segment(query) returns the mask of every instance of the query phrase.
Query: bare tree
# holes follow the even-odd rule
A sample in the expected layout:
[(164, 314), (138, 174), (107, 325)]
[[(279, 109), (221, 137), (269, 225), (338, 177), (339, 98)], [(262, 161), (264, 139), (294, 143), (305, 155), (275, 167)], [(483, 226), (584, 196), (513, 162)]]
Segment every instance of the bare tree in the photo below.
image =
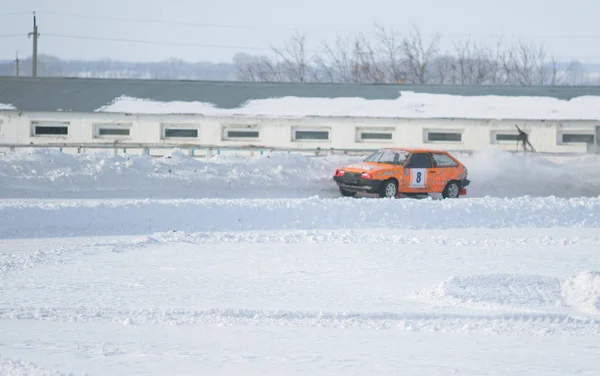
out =
[(334, 45), (324, 42), (322, 43), (323, 53), (316, 56), (315, 61), (321, 77), (323, 81), (333, 82), (356, 83), (382, 83), (386, 81), (385, 64), (382, 63), (378, 52), (363, 34), (358, 34), (352, 37), (337, 38)]
[(511, 85), (547, 85), (557, 83), (559, 76), (556, 67), (556, 63), (553, 58), (549, 57), (547, 51), (543, 45), (538, 45), (521, 41), (511, 46), (499, 53), (504, 79), (505, 83)]
[(567, 83), (583, 83), (585, 73), (580, 65), (573, 63), (565, 72), (542, 44), (528, 43), (522, 41), (504, 46), (499, 40), (496, 46), (481, 44), (468, 40), (456, 43), (451, 51), (443, 54), (439, 53), (440, 35), (436, 34), (426, 40), (418, 28), (413, 26), (408, 36), (400, 37), (396, 31), (375, 24), (376, 31), (371, 38), (361, 33), (335, 39), (333, 43), (321, 42), (321, 52), (311, 56), (306, 47), (306, 38), (297, 31), (282, 48), (272, 47), (272, 56), (254, 56), (244, 55), (243, 59), (233, 60), (237, 67), (237, 77), (242, 80), (255, 81), (296, 82), (387, 83), (409, 83), (426, 84), (431, 83), (473, 85), (493, 84), (516, 85), (559, 85)]
[(583, 85), (586, 83), (585, 76), (585, 68), (582, 63), (576, 60), (574, 60), (569, 63), (568, 69), (567, 67), (565, 74), (568, 78), (569, 84), (574, 85)]
[(456, 84), (457, 80), (456, 73), (456, 60), (453, 56), (447, 55), (439, 55), (432, 63), (432, 69), (434, 73), (434, 76), (432, 80), (436, 83), (444, 85), (445, 84)]
[(351, 48), (347, 38), (338, 37), (333, 45), (326, 42), (322, 42), (323, 54), (315, 56), (315, 62), (320, 73), (318, 75), (323, 81), (348, 83), (353, 82), (353, 73)]
[(396, 31), (388, 29), (381, 25), (376, 25), (376, 39), (379, 45), (380, 57), (380, 62), (385, 75), (384, 81), (392, 83), (401, 83), (405, 81), (406, 77), (406, 73), (403, 68), (403, 42)]
[(564, 84), (565, 80), (565, 73), (567, 72), (560, 72), (558, 68), (558, 62), (555, 57), (551, 57), (550, 62), (550, 72), (551, 76), (550, 80), (549, 85), (555, 86), (556, 85), (560, 85)]
[(282, 75), (276, 62), (266, 56), (261, 56), (239, 55), (239, 54), (234, 57), (234, 63), (236, 66), (236, 75), (237, 79), (244, 81), (257, 82), (255, 81), (272, 82), (278, 82), (282, 81)]
[(284, 80), (291, 82), (305, 82), (309, 78), (311, 67), (308, 60), (306, 52), (306, 37), (296, 31), (289, 41), (285, 44), (284, 48), (271, 47), (276, 56), (278, 68)]
[(478, 45), (470, 40), (454, 45), (455, 51), (453, 72), (455, 72), (455, 82), (462, 84), (472, 84), (476, 85), (494, 83), (498, 66), (496, 58), (490, 48)]
[(406, 58), (406, 63), (411, 81), (421, 84), (427, 83), (430, 65), (436, 56), (438, 52), (440, 37), (437, 33), (428, 44), (422, 38), (420, 30), (415, 26), (413, 26), (409, 36), (403, 39), (403, 51)]

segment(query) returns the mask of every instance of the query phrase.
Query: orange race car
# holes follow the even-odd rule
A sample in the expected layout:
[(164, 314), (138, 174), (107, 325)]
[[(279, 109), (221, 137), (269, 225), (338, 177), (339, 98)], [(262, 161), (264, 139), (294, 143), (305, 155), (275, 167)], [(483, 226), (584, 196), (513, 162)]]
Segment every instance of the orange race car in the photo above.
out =
[(465, 187), (470, 184), (466, 167), (448, 152), (437, 150), (402, 148), (388, 148), (379, 150), (368, 157), (362, 162), (337, 169), (333, 178), (337, 184), (342, 195), (352, 197), (358, 192), (375, 193), (382, 197), (417, 196), (440, 192), (443, 198), (456, 198), (467, 193)]

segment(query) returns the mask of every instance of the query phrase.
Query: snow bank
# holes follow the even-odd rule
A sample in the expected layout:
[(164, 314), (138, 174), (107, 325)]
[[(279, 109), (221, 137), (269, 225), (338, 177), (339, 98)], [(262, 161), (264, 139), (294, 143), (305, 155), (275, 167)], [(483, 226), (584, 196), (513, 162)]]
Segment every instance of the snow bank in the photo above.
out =
[(16, 109), (13, 105), (9, 104), (4, 104), (0, 103), (0, 110), (14, 110)]
[(147, 234), (164, 231), (183, 231), (187, 232), (298, 229), (302, 230), (317, 229), (379, 228), (412, 229), (483, 228), (549, 228), (558, 227), (591, 228), (600, 227), (600, 198), (578, 199), (536, 198), (525, 197), (516, 199), (504, 199), (484, 198), (465, 200), (444, 200), (347, 199), (327, 200), (317, 198), (301, 199), (228, 200), (214, 199), (188, 200), (80, 200), (55, 201), (51, 200), (0, 201), (0, 238)]
[[(330, 156), (316, 157), (283, 153), (273, 153), (253, 157), (217, 156), (209, 160), (192, 158), (178, 150), (163, 158), (130, 155), (118, 156), (103, 153), (91, 154), (66, 154), (55, 150), (34, 149), (8, 153), (0, 158), (0, 198), (304, 198), (317, 195), (326, 198), (339, 198), (340, 194), (332, 177), (336, 168), (359, 161), (359, 157)], [(600, 156), (594, 155), (569, 160), (561, 164), (551, 162), (539, 156), (525, 156), (494, 150), (476, 152), (472, 157), (458, 156), (467, 166), (472, 183), (468, 188), (468, 197), (521, 197), (526, 195), (534, 197), (600, 197)]]
[(255, 100), (248, 101), (243, 107), (232, 109), (220, 109), (210, 103), (198, 102), (162, 102), (125, 96), (115, 98), (113, 102), (96, 110), (98, 112), (111, 112), (157, 114), (197, 114), (221, 116), (241, 115), (266, 116), (288, 116), (292, 117), (315, 116), (429, 118), (509, 119), (544, 119), (553, 120), (576, 119), (598, 120), (599, 116), (596, 110), (600, 105), (600, 96), (585, 96), (564, 100), (549, 97), (509, 96), (464, 96), (420, 93), (401, 91), (398, 98), (393, 100), (369, 100), (361, 98), (311, 98), (289, 97)]
[(593, 313), (600, 313), (600, 272), (587, 270), (571, 277), (564, 282), (562, 286), (562, 296), (566, 304), (580, 309), (583, 311)]
[(76, 374), (70, 373), (67, 374), (56, 371), (52, 371), (44, 369), (30, 362), (16, 360), (0, 357), (0, 375), (7, 376), (70, 376)]
[(440, 284), (411, 294), (411, 298), (424, 302), (443, 305), (468, 307), (505, 309), (522, 308), (531, 309), (551, 306), (556, 307), (571, 307), (587, 313), (600, 313), (600, 272), (590, 271), (583, 271), (561, 283), (558, 278), (534, 275), (494, 274), (457, 277), (453, 276)]
[(413, 294), (418, 300), (460, 306), (473, 306), (493, 308), (504, 307), (530, 307), (552, 305), (560, 301), (561, 291), (560, 281), (556, 278), (533, 275), (494, 274), (490, 275), (480, 275), (459, 277), (453, 276), (435, 287)]
[(208, 161), (190, 157), (175, 148), (168, 156), (157, 158), (131, 155), (117, 156), (105, 153), (87, 154), (66, 154), (55, 150), (34, 149), (26, 151), (14, 152), (0, 158), (0, 198), (193, 198), (216, 197), (225, 198), (308, 197), (316, 195), (338, 197), (339, 193), (332, 177), (335, 169), (353, 159), (336, 156), (318, 158), (294, 154), (282, 154), (276, 153), (253, 157), (217, 156)]

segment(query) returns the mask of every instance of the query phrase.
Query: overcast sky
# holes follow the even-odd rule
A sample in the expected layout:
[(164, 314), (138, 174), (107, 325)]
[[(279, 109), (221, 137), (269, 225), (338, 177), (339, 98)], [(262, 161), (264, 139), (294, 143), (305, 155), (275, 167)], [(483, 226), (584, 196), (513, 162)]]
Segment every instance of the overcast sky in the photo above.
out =
[[(282, 45), (296, 29), (306, 35), (309, 49), (318, 49), (321, 41), (361, 31), (373, 32), (375, 22), (405, 33), (413, 23), (426, 34), (438, 32), (442, 35), (442, 48), (449, 48), (453, 42), (466, 39), (471, 35), (474, 39), (491, 43), (502, 37), (506, 39), (521, 37), (531, 41), (542, 42), (560, 59), (579, 59), (583, 61), (600, 61), (599, 0), (420, 0), (416, 1), (384, 0), (355, 1), (349, 0), (218, 0), (213, 1), (199, 0), (52, 0), (3, 0), (0, 9), (0, 59), (12, 59), (17, 51), (20, 57), (31, 56), (31, 40), (25, 35), (32, 30), (32, 14), (6, 15), (12, 13), (37, 11), (39, 31), (39, 53), (54, 55), (66, 59), (90, 59), (107, 58), (130, 61), (157, 61), (172, 58), (179, 58), (190, 61), (230, 61), (235, 52), (268, 53), (259, 49)], [(152, 41), (201, 45), (236, 46), (240, 48), (213, 48), (197, 46), (176, 46), (68, 38), (57, 35)], [(159, 23), (114, 20), (109, 18), (163, 21)], [(21, 34), (16, 37), (2, 37), (13, 34)], [(196, 25), (184, 25), (176, 23), (193, 23)], [(257, 50), (241, 48), (254, 46)], [(83, 16), (64, 16), (57, 13)]]

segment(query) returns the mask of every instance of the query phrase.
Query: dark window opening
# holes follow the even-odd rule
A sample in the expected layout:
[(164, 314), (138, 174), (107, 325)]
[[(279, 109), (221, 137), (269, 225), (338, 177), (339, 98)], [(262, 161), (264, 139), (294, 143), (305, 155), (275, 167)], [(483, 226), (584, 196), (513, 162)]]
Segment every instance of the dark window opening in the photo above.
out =
[(197, 138), (198, 136), (198, 130), (196, 129), (165, 129), (165, 138)]
[(257, 131), (256, 131), (231, 130), (227, 131), (227, 137), (230, 138), (258, 138), (259, 136), (259, 132)]
[(327, 131), (295, 131), (295, 139), (298, 140), (328, 140), (329, 138), (329, 132)]
[(100, 128), (99, 131), (99, 135), (104, 136), (129, 136), (130, 134), (130, 130), (128, 129), (107, 128), (106, 128)]
[(428, 141), (440, 141), (461, 142), (462, 140), (462, 135), (461, 133), (457, 133), (435, 132), (429, 132), (428, 131), (427, 136)]
[(519, 139), (519, 135), (517, 134), (496, 134), (496, 136), (495, 136), (497, 141), (518, 141)]
[(361, 133), (361, 139), (366, 140), (391, 140), (392, 138), (392, 133), (381, 133), (363, 132), (365, 133)]
[(68, 135), (68, 127), (66, 126), (35, 126), (35, 135)]
[(592, 134), (562, 134), (562, 142), (565, 143), (580, 143), (593, 144), (594, 142), (594, 135)]

